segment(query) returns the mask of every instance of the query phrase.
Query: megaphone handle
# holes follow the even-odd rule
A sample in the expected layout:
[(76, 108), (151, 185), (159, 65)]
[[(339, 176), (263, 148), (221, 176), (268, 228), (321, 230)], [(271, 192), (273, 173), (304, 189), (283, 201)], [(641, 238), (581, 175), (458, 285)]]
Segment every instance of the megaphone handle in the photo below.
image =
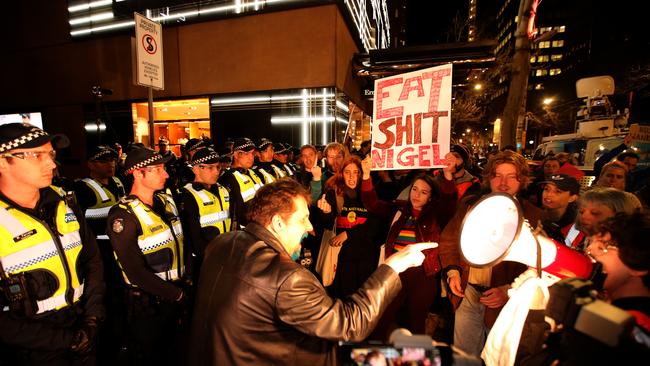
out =
[(539, 219), (536, 227), (532, 232), (532, 234), (535, 240), (537, 252), (536, 253), (536, 269), (538, 277), (538, 278), (542, 278), (542, 264), (541, 262), (542, 258), (542, 254), (541, 245), (538, 239), (538, 234), (542, 233), (543, 227), (543, 226), (540, 220)]

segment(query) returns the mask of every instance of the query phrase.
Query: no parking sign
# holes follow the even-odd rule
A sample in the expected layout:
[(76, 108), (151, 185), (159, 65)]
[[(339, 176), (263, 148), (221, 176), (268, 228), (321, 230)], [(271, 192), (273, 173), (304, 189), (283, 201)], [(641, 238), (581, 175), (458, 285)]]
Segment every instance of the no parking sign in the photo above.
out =
[(134, 13), (135, 26), (136, 32), (135, 40), (137, 69), (136, 76), (136, 82), (138, 85), (147, 86), (160, 90), (164, 89), (164, 71), (162, 41), (162, 26), (138, 13)]

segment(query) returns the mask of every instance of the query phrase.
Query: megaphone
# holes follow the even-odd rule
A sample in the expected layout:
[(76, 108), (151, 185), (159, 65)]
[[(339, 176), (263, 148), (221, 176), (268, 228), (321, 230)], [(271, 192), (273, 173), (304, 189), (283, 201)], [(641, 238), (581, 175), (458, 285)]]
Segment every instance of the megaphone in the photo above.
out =
[(560, 279), (576, 277), (590, 279), (596, 272), (594, 262), (590, 257), (568, 247), (542, 235), (535, 234), (528, 223), (523, 217), (521, 206), (512, 195), (501, 192), (495, 192), (484, 196), (469, 210), (463, 221), (460, 239), (460, 251), (464, 259), (474, 267), (486, 267), (494, 265), (502, 261), (513, 261), (525, 264), (534, 268), (540, 267), (543, 271)]

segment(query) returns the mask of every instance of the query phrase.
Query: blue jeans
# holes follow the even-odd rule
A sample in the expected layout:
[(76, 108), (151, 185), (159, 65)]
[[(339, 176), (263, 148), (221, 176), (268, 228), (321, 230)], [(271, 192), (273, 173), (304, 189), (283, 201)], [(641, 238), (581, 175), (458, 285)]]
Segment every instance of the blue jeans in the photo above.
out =
[(479, 300), (482, 294), (468, 284), (464, 292), (464, 296), (455, 314), (454, 339), (454, 345), (469, 354), (475, 356), (479, 357), (484, 346), (487, 334), (490, 330), (486, 327), (484, 319), (485, 307)]

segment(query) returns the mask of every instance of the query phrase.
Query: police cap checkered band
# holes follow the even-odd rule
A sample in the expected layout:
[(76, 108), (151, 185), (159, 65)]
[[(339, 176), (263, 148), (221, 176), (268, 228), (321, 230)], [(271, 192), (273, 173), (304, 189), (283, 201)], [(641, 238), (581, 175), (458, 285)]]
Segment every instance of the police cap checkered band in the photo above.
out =
[(148, 166), (162, 164), (166, 162), (171, 159), (171, 155), (164, 157), (159, 153), (149, 148), (143, 147), (145, 148), (134, 148), (129, 151), (125, 160), (124, 168), (127, 173), (132, 173), (134, 170), (143, 168)]
[(261, 151), (262, 150), (266, 149), (268, 146), (273, 144), (274, 143), (270, 140), (266, 138), (263, 138), (259, 140), (257, 144), (257, 149)]
[(204, 140), (197, 138), (191, 138), (185, 145), (185, 149), (187, 152), (191, 152), (196, 150), (207, 146)]
[(190, 166), (195, 166), (199, 164), (212, 164), (220, 162), (220, 157), (218, 153), (211, 148), (204, 148), (197, 151), (192, 158), (190, 162)]
[(252, 140), (251, 140), (247, 138), (236, 138), (233, 144), (233, 151), (250, 151), (255, 149), (256, 147)]
[(279, 154), (286, 154), (287, 152), (286, 146), (284, 144), (280, 143), (274, 143), (274, 153)]
[(114, 150), (106, 146), (99, 146), (94, 150), (96, 151), (92, 151), (90, 156), (89, 156), (87, 160), (90, 161), (117, 159), (118, 157), (118, 153)]
[(0, 153), (19, 148), (32, 148), (42, 146), (48, 142), (52, 142), (54, 147), (59, 148), (67, 147), (69, 144), (69, 140), (63, 135), (51, 135), (39, 128), (29, 124), (19, 123), (8, 123), (0, 126)]

